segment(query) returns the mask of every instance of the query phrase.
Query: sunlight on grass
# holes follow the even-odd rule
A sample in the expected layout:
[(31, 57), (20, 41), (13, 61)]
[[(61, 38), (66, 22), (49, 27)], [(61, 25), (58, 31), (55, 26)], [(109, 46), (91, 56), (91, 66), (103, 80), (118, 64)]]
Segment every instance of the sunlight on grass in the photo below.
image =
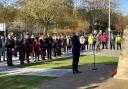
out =
[(0, 89), (34, 89), (38, 87), (40, 85), (46, 83), (50, 80), (55, 79), (55, 77), (46, 77), (32, 76), (23, 76), (19, 75), (21, 76), (17, 75), (0, 75)]
[[(60, 59), (54, 60), (49, 62), (41, 63), (27, 64), (22, 67), (25, 67), (40, 68), (59, 68), (70, 69), (72, 64), (72, 58), (67, 58), (65, 59)], [(107, 64), (117, 64), (118, 58), (119, 57), (110, 57), (96, 56), (96, 63)], [(80, 57), (79, 66), (82, 66), (86, 64), (92, 64), (93, 63), (94, 57), (92, 56), (82, 56)]]

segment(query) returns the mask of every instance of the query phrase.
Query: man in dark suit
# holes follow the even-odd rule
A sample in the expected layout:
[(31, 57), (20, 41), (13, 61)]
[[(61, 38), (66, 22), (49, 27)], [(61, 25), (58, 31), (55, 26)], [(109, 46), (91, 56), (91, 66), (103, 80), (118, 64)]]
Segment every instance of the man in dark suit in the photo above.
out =
[(51, 36), (49, 36), (44, 40), (46, 40), (46, 44), (47, 54), (48, 60), (51, 59), (52, 59), (52, 52), (53, 44), (53, 40)]
[(12, 59), (12, 54), (13, 56), (12, 52), (13, 47), (14, 49), (15, 44), (13, 38), (12, 40), (12, 36), (13, 35), (9, 34), (7, 40), (6, 41), (7, 53), (7, 65), (9, 66), (13, 66)]
[(78, 66), (80, 54), (80, 47), (81, 45), (79, 40), (79, 36), (81, 36), (82, 32), (83, 31), (80, 31), (76, 32), (76, 33), (72, 38), (72, 53), (73, 57), (72, 66), (73, 74), (76, 73), (82, 73), (78, 70)]
[(24, 42), (25, 48), (25, 58), (28, 64), (29, 63), (30, 63), (29, 57), (32, 51), (32, 40), (30, 38), (30, 34), (28, 33), (26, 33), (24, 41), (26, 42)]
[(0, 37), (0, 62), (1, 62), (2, 50), (2, 39)]

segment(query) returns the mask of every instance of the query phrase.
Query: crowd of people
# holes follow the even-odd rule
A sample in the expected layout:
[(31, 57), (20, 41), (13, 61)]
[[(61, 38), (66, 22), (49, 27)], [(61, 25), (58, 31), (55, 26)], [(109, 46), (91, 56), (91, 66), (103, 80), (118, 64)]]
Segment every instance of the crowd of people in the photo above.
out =
[(52, 59), (52, 56), (56, 57), (57, 56), (61, 56), (62, 54), (62, 49), (64, 53), (65, 52), (72, 50), (71, 49), (71, 36), (63, 36), (65, 37), (57, 36), (52, 36), (48, 35), (42, 36), (37, 36), (31, 35), (27, 33), (26, 33), (23, 39), (18, 39), (13, 35), (12, 34), (8, 34), (7, 38), (6, 38), (3, 36), (1, 36), (0, 41), (0, 61), (2, 61), (1, 59), (3, 55), (3, 60), (4, 62), (7, 58), (7, 62), (8, 66), (12, 66), (13, 65), (12, 60), (13, 55), (15, 57), (19, 57), (20, 63), (23, 64), (24, 64), (25, 60), (28, 63), (30, 63), (30, 55), (32, 59), (33, 57), (34, 62), (36, 62), (42, 60), (48, 59), (48, 60)]
[[(72, 47), (72, 36), (63, 35), (59, 36), (54, 35), (54, 36), (47, 35), (37, 36), (31, 35), (28, 33), (26, 33), (22, 39), (17, 39), (17, 37), (12, 34), (8, 34), (7, 38), (6, 38), (3, 36), (1, 36), (0, 41), (0, 61), (2, 61), (1, 59), (3, 56), (3, 60), (4, 62), (7, 58), (7, 64), (8, 66), (12, 66), (13, 65), (12, 58), (13, 56), (18, 57), (19, 57), (20, 63), (20, 64), (24, 64), (25, 62), (30, 63), (30, 55), (32, 59), (33, 57), (34, 62), (36, 62), (41, 60), (45, 61), (43, 60), (47, 60), (45, 59), (51, 60), (53, 55), (54, 57), (59, 56), (60, 56), (64, 53), (70, 51), (71, 51)], [(98, 50), (103, 49), (108, 49), (108, 44), (107, 46), (108, 41), (108, 37), (105, 32), (101, 33), (100, 32), (97, 34), (91, 34), (93, 33), (87, 34), (83, 34), (79, 39), (81, 46), (81, 51), (90, 51), (94, 49)], [(122, 38), (120, 34), (118, 34), (114, 36), (111, 36), (111, 40), (110, 45), (111, 49), (121, 49), (121, 42)]]

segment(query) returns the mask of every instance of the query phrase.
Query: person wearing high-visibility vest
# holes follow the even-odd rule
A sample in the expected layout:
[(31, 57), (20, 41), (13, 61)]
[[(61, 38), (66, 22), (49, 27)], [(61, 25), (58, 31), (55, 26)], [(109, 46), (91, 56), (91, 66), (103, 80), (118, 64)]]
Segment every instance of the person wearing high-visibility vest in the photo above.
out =
[(89, 50), (93, 50), (94, 38), (93, 34), (90, 34), (88, 38)]
[(121, 49), (121, 43), (122, 39), (120, 35), (118, 34), (116, 37), (116, 41), (117, 49)]

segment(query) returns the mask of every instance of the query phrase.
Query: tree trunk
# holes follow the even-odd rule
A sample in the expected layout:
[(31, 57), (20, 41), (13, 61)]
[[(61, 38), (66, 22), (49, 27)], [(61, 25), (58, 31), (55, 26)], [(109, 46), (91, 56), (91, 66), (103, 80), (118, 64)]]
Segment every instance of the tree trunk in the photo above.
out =
[(44, 35), (47, 35), (48, 31), (48, 26), (49, 26), (47, 21), (44, 25)]

